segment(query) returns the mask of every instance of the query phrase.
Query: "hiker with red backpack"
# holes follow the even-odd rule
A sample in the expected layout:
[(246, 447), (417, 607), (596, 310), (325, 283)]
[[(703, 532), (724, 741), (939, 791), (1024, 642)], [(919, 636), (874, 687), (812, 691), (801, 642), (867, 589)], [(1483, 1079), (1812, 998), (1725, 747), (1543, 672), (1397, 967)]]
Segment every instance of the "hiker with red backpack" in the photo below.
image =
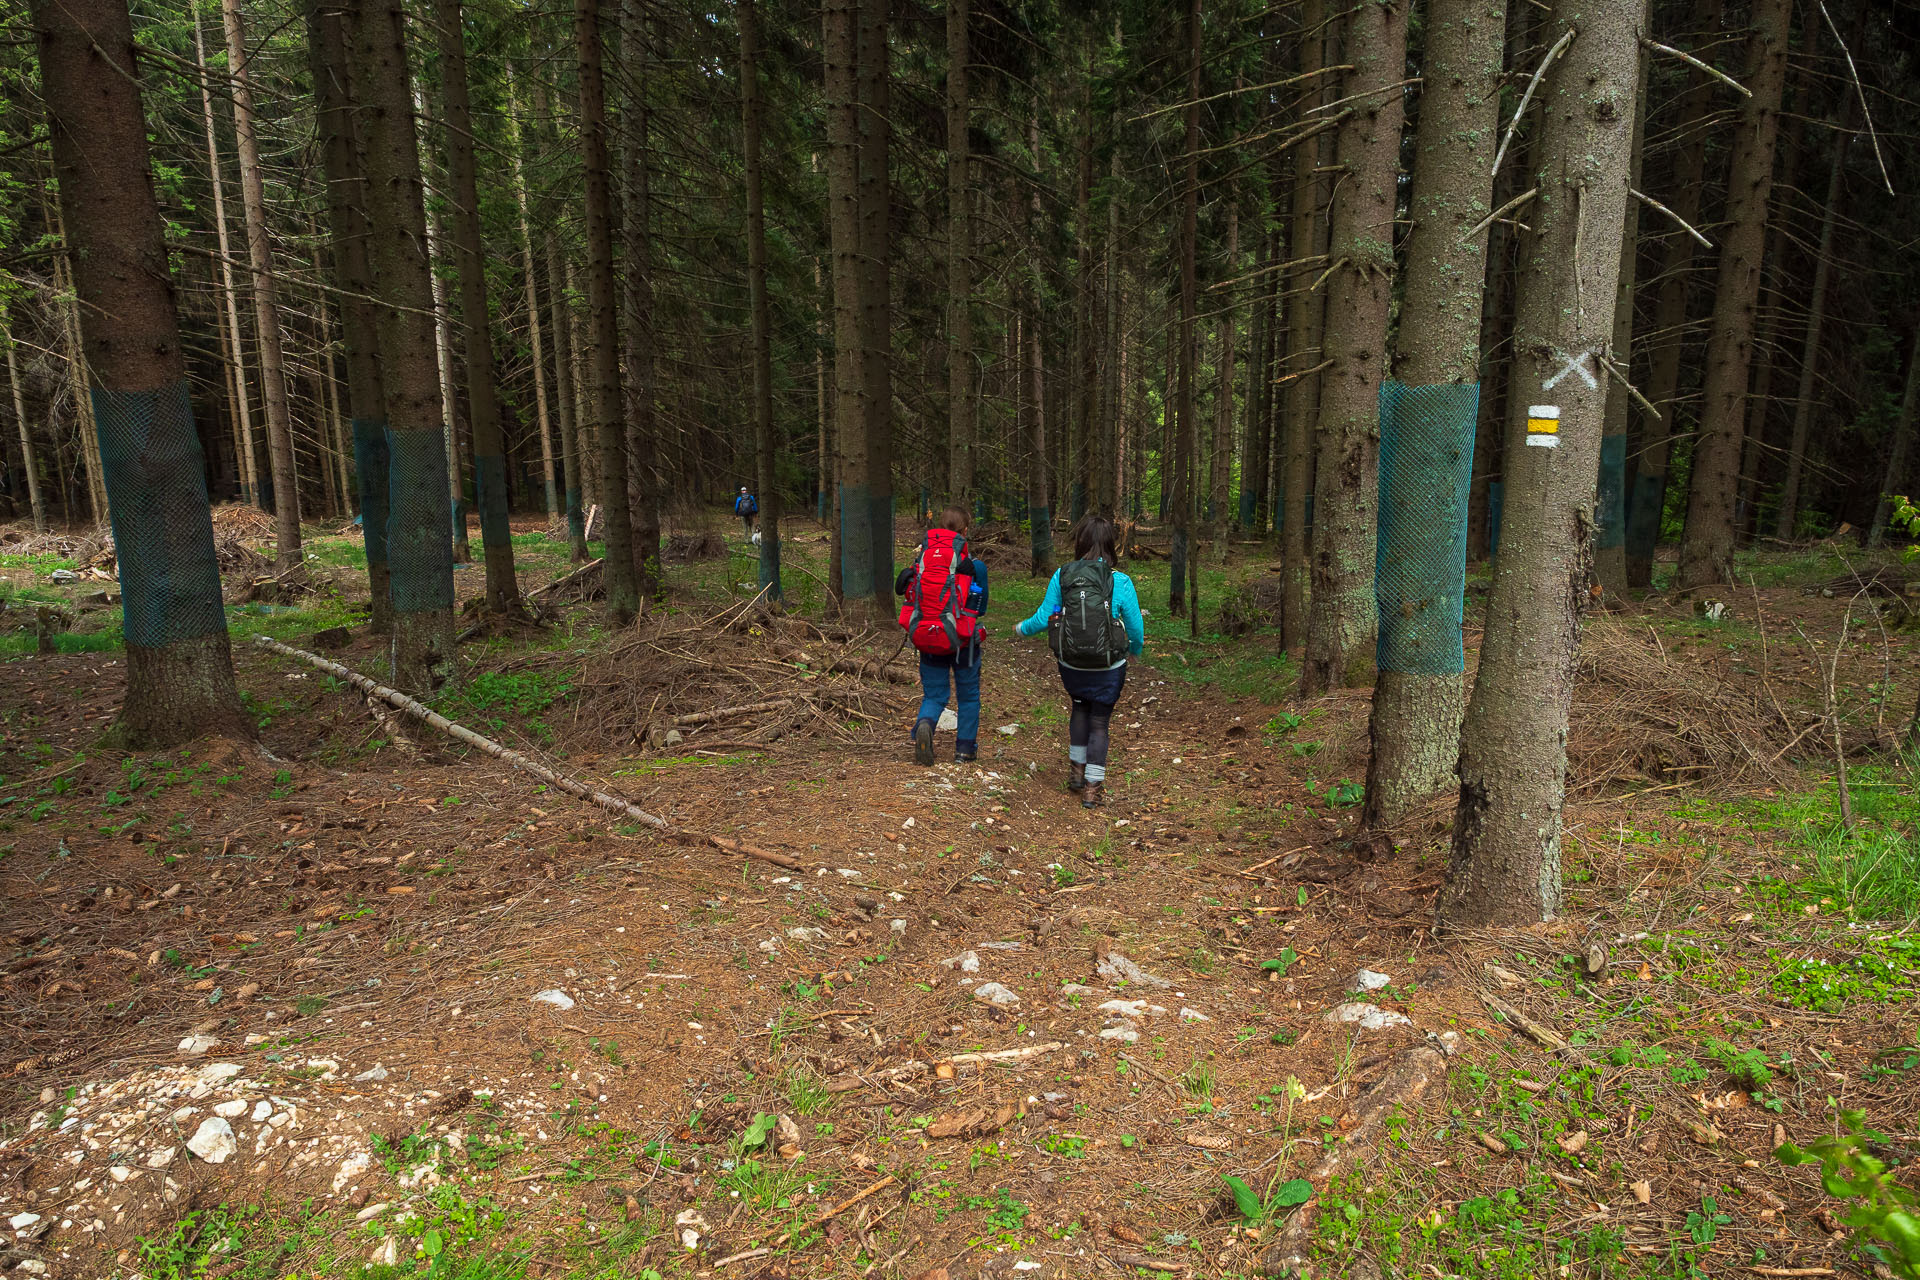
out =
[(1068, 791), (1081, 794), (1084, 809), (1103, 805), (1111, 715), (1125, 686), (1128, 658), (1144, 651), (1144, 624), (1136, 590), (1129, 576), (1114, 568), (1114, 524), (1090, 513), (1073, 530), (1076, 560), (1055, 572), (1037, 612), (1016, 626), (1020, 634), (1031, 637), (1045, 630), (1064, 687), (1071, 701)]
[(923, 696), (912, 734), (915, 764), (930, 766), (934, 763), (934, 733), (952, 687), (957, 699), (957, 728), (953, 760), (964, 763), (976, 758), (980, 716), (981, 616), (987, 607), (988, 585), (986, 564), (972, 556), (967, 539), (971, 519), (964, 510), (951, 506), (942, 513), (939, 525), (927, 531), (913, 561), (897, 575), (895, 592), (905, 597), (899, 620), (918, 653)]

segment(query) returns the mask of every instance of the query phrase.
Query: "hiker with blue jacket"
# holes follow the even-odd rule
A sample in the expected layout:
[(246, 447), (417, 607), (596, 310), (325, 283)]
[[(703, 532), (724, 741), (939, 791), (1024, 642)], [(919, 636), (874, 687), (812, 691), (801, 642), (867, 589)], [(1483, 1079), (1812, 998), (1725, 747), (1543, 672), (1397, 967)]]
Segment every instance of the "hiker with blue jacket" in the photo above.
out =
[(744, 536), (751, 540), (759, 508), (756, 496), (746, 487), (742, 485), (733, 503), (733, 513), (744, 521)]
[(1091, 514), (1082, 518), (1073, 532), (1076, 560), (1055, 572), (1037, 612), (1017, 625), (1019, 633), (1028, 637), (1046, 631), (1064, 688), (1071, 700), (1068, 791), (1082, 793), (1082, 807), (1090, 809), (1103, 805), (1111, 714), (1125, 686), (1128, 658), (1144, 651), (1144, 624), (1135, 587), (1128, 575), (1114, 568), (1115, 527), (1109, 520)]
[(984, 633), (978, 622), (988, 603), (987, 565), (972, 555), (967, 539), (971, 519), (963, 509), (949, 506), (942, 512), (939, 525), (927, 531), (914, 558), (896, 577), (895, 592), (905, 598), (899, 620), (918, 653), (923, 696), (912, 733), (915, 763), (926, 767), (935, 763), (933, 739), (952, 687), (956, 697), (958, 721), (953, 759), (960, 764), (976, 759), (980, 711), (981, 640)]

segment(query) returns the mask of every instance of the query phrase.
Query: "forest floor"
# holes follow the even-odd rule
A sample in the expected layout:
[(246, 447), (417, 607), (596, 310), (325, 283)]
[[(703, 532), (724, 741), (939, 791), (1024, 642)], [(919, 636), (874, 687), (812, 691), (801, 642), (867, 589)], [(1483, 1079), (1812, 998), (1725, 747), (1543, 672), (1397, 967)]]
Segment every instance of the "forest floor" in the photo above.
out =
[[(1920, 790), (1894, 741), (1920, 684), (1920, 654), (1895, 596), (1820, 588), (1849, 567), (1832, 548), (1743, 559), (1752, 586), (1718, 603), (1652, 597), (1588, 622), (1572, 745), (1564, 919), (1540, 928), (1434, 937), (1429, 923), (1448, 848), (1445, 798), (1386, 837), (1356, 831), (1365, 757), (1366, 693), (1301, 703), (1268, 627), (1233, 638), (1216, 629), (1222, 601), (1257, 614), (1272, 581), (1257, 546), (1204, 573), (1202, 636), (1165, 614), (1165, 563), (1132, 566), (1154, 616), (1115, 724), (1110, 806), (1086, 813), (1064, 791), (1064, 707), (1042, 645), (1012, 633), (1039, 598), (1014, 537), (983, 539), (994, 571), (980, 760), (913, 767), (905, 738), (918, 688), (880, 670), (897, 637), (843, 634), (752, 606), (752, 561), (736, 530), (671, 567), (673, 604), (615, 637), (590, 603), (463, 648), (468, 680), (436, 709), (667, 819), (676, 835), (618, 821), (419, 725), (378, 718), (341, 682), (252, 644), (355, 626), (329, 658), (382, 678), (384, 649), (356, 623), (365, 589), (354, 538), (316, 529), (310, 549), (338, 586), (303, 603), (231, 609), (240, 682), (271, 759), (223, 741), (147, 755), (101, 745), (121, 692), (115, 611), (95, 607), (41, 657), (28, 630), (0, 643), (0, 1126), (0, 1266), (57, 1277), (717, 1277), (1254, 1276), (1276, 1243), (1310, 1245), (1321, 1275), (1536, 1277), (1875, 1274), (1873, 1255), (1810, 1168), (1785, 1168), (1770, 1152), (1835, 1131), (1841, 1111), (1864, 1110), (1872, 1149), (1907, 1168), (1920, 1153)], [(100, 582), (50, 583), (85, 555), (0, 546), (0, 601), (76, 600)], [(819, 619), (822, 541), (799, 521), (787, 549), (796, 614)], [(566, 548), (530, 524), (515, 537), (526, 589), (563, 574)], [(1824, 686), (1832, 679), (1855, 825), (1841, 825)], [(695, 725), (669, 720), (740, 705), (762, 709)], [(1229, 1175), (1263, 1202), (1236, 1208)]]

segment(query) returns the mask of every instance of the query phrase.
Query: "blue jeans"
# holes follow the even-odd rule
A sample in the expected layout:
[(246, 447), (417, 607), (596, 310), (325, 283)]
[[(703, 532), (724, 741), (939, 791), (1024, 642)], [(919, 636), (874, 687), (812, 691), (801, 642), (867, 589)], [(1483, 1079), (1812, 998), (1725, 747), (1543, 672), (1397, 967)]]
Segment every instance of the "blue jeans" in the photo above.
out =
[(923, 693), (917, 719), (936, 721), (948, 703), (950, 682), (957, 691), (957, 740), (964, 743), (977, 742), (980, 718), (980, 686), (981, 664), (978, 658), (970, 665), (962, 666), (931, 659), (922, 655), (919, 670)]

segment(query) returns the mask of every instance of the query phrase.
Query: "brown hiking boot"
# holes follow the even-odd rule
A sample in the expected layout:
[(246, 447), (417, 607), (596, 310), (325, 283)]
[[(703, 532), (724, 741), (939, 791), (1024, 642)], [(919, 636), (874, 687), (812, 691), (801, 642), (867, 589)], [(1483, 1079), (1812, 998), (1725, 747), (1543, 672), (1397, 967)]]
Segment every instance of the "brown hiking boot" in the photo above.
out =
[(1085, 775), (1086, 767), (1084, 763), (1070, 761), (1069, 776), (1066, 786), (1070, 792), (1081, 792), (1087, 785)]
[(1086, 809), (1093, 809), (1105, 805), (1103, 782), (1094, 782), (1086, 785), (1081, 801), (1082, 807)]

